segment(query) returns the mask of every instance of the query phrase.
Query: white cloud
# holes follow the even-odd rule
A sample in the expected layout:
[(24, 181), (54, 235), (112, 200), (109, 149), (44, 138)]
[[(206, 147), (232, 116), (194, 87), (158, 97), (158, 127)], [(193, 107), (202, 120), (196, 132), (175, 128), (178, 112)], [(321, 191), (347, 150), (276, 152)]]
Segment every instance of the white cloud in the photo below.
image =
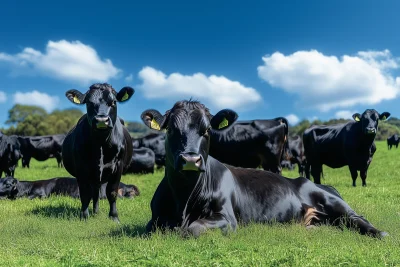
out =
[(352, 116), (355, 112), (356, 114), (356, 111), (344, 110), (340, 110), (335, 113), (335, 118), (342, 119), (352, 119)]
[(196, 73), (192, 75), (183, 75), (179, 73), (174, 73), (167, 75), (162, 72), (151, 67), (144, 67), (139, 73), (139, 77), (143, 82), (138, 87), (147, 98), (167, 98), (180, 99), (192, 97), (196, 99), (211, 105), (217, 108), (238, 108), (247, 106), (261, 101), (261, 96), (256, 90), (250, 87), (246, 87), (237, 81), (232, 81), (223, 76), (219, 76), (213, 75), (207, 76), (201, 73)]
[(129, 83), (133, 81), (133, 74), (131, 74), (125, 77), (125, 81)]
[(260, 78), (268, 82), (271, 86), (282, 88), (285, 92), (296, 94), (300, 96), (300, 100), (298, 104), (311, 106), (322, 111), (328, 111), (334, 108), (341, 107), (349, 107), (359, 104), (375, 104), (384, 100), (393, 99), (399, 94), (400, 88), (400, 77), (396, 78), (389, 72), (399, 68), (399, 59), (393, 58), (389, 50), (379, 51), (362, 51), (353, 56), (344, 55), (340, 59), (335, 56), (327, 56), (315, 50), (310, 51), (299, 51), (287, 56), (279, 52), (263, 57), (264, 65), (258, 67), (258, 74)]
[(7, 98), (7, 96), (5, 92), (1, 91), (0, 92), (0, 103), (2, 103), (6, 102)]
[(48, 42), (44, 53), (29, 47), (24, 48), (20, 53), (13, 55), (4, 53), (0, 53), (0, 61), (9, 62), (14, 68), (26, 70), (26, 72), (32, 72), (46, 76), (53, 77), (60, 79), (74, 81), (83, 84), (87, 84), (91, 82), (105, 82), (112, 78), (116, 78), (121, 71), (112, 64), (111, 60), (107, 59), (102, 60), (98, 55), (95, 49), (78, 41), (69, 42), (65, 40), (56, 42), (50, 41)]
[(299, 117), (294, 114), (290, 114), (284, 117), (288, 120), (289, 124), (293, 125), (297, 124), (300, 120)]
[(34, 91), (25, 93), (20, 92), (16, 92), (13, 96), (14, 102), (14, 104), (33, 105), (39, 106), (44, 108), (46, 111), (50, 112), (55, 109), (58, 105), (60, 101), (58, 97), (56, 96), (51, 96), (45, 93), (39, 92), (35, 90)]

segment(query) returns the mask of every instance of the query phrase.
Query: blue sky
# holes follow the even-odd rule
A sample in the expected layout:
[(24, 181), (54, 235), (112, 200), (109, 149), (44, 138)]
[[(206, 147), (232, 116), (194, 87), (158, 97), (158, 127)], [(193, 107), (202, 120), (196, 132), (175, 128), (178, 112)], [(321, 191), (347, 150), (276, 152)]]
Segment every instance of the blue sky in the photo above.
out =
[(102, 3), (98, 1), (2, 1), (0, 24), (0, 126), (6, 121), (8, 111), (15, 103), (38, 104), (49, 110), (74, 107), (63, 94), (71, 87), (85, 92), (93, 82), (108, 82), (117, 90), (126, 85), (134, 87), (136, 91), (130, 101), (119, 106), (119, 114), (126, 120), (138, 121), (143, 110), (154, 107), (163, 112), (171, 107), (176, 101), (192, 97), (206, 104), (214, 113), (223, 108), (233, 108), (242, 120), (287, 116), (293, 124), (302, 119), (349, 117), (352, 113), (375, 107), (379, 112), (387, 111), (400, 118), (399, 98), (400, 94), (400, 49), (399, 16), (400, 2), (396, 1), (245, 1), (110, 1)]

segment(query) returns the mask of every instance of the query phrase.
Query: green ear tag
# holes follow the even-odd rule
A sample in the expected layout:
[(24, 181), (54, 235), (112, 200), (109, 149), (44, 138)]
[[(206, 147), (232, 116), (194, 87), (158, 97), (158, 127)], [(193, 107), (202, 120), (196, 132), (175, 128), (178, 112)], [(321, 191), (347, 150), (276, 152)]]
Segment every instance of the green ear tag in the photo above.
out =
[(357, 117), (356, 116), (355, 121), (359, 122), (361, 120), (359, 119), (361, 118)]
[(151, 129), (160, 130), (160, 125), (156, 122), (154, 118), (153, 118), (150, 124), (150, 127)]
[(77, 104), (80, 104), (81, 103), (77, 96), (75, 95), (73, 98), (73, 102)]
[(384, 122), (386, 120), (386, 116), (383, 116), (382, 119)]
[(129, 98), (129, 94), (128, 93), (124, 93), (126, 94), (121, 98), (121, 101), (124, 101), (128, 99)]
[(229, 124), (227, 119), (225, 117), (220, 124), (219, 123), (218, 129), (221, 129), (227, 126), (229, 125), (227, 124)]

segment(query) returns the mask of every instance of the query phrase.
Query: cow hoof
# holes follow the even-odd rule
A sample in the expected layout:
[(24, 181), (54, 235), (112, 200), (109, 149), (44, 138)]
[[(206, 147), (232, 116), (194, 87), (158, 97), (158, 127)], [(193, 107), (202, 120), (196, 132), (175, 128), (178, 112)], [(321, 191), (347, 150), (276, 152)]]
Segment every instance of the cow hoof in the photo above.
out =
[(389, 236), (390, 235), (386, 232), (383, 231), (379, 233), (379, 237), (382, 238)]
[(364, 184), (361, 186), (365, 187), (368, 185)]
[(120, 222), (119, 218), (114, 216), (109, 216), (110, 219), (119, 224)]
[(351, 186), (356, 187), (356, 185), (354, 184)]

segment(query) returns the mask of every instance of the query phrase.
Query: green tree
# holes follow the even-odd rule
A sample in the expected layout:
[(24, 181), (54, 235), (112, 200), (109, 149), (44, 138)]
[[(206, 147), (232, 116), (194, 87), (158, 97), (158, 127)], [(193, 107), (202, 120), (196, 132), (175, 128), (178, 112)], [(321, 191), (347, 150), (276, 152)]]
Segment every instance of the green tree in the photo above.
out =
[(37, 106), (27, 105), (15, 104), (8, 112), (8, 119), (5, 124), (14, 124), (22, 122), (30, 115), (37, 115), (43, 117), (47, 115), (47, 114), (46, 110), (42, 108)]

